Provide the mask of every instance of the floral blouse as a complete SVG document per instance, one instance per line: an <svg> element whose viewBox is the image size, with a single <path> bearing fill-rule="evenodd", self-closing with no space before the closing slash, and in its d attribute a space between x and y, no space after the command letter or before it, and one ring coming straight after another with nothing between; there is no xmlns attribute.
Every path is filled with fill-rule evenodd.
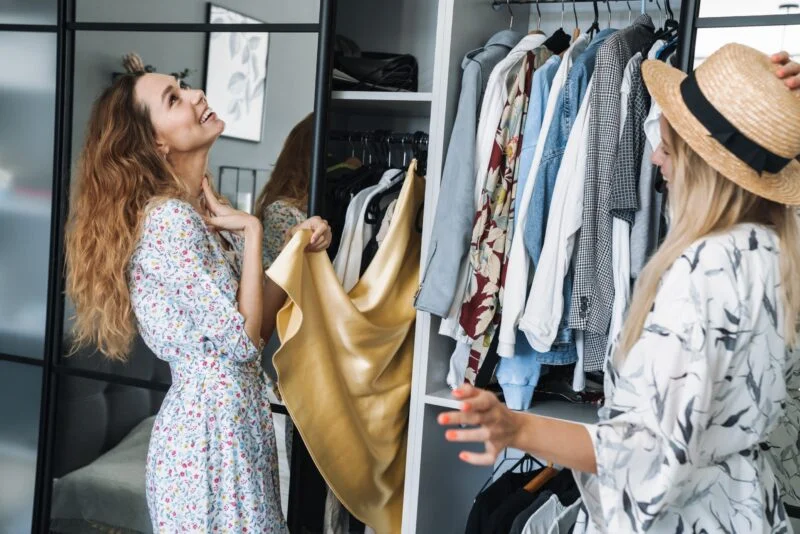
<svg viewBox="0 0 800 534"><path fill-rule="evenodd" d="M269 268L282 249L285 242L286 232L298 224L306 220L306 213L295 206L284 200L277 200L265 207L261 216L263 228L263 243L264 269Z"/></svg>
<svg viewBox="0 0 800 534"><path fill-rule="evenodd" d="M783 335L784 318L777 234L763 226L744 223L722 234L703 238L688 248L664 276L652 310L647 319L642 336L623 362L608 362L606 376L606 403L600 412L600 423L589 428L597 459L597 475L575 474L588 514L581 513L575 533L670 532L778 533L791 531L781 499L785 494L791 503L797 498L791 482L797 482L797 443L800 414L797 401L800 378L797 354L787 350Z"/></svg>

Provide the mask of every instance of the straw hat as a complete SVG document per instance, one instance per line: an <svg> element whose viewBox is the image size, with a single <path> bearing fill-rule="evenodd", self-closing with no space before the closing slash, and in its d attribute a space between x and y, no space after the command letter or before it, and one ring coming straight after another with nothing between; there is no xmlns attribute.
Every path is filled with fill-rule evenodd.
<svg viewBox="0 0 800 534"><path fill-rule="evenodd" d="M800 205L800 162L796 159L800 152L800 95L792 93L775 74L777 68L764 53L740 44L728 44L713 54L690 75L659 61L647 60L642 67L643 76L649 91L674 129L711 167L750 192L781 204Z"/></svg>

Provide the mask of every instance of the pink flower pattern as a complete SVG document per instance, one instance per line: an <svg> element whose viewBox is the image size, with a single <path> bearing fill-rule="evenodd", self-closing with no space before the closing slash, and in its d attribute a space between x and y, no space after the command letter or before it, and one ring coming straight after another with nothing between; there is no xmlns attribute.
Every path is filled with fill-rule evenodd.
<svg viewBox="0 0 800 534"><path fill-rule="evenodd" d="M237 308L239 261L205 225L201 217L190 204L172 198L152 208L143 224L142 235L130 263L129 278L132 305L142 337L154 353L171 364L173 383L157 416L150 441L146 471L146 490L153 531L160 533L197 532L288 533L281 509L276 446L268 394L270 382L261 368L261 347L255 345L244 331L244 320Z"/></svg>

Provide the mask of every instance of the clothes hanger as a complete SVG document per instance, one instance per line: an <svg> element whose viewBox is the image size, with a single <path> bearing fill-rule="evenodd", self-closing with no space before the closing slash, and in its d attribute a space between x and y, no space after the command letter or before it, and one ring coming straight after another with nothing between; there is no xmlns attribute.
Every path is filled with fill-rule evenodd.
<svg viewBox="0 0 800 534"><path fill-rule="evenodd" d="M506 6L510 17L509 29L513 29L513 24L514 18L513 11L510 4L510 0L507 0Z"/></svg>
<svg viewBox="0 0 800 534"><path fill-rule="evenodd" d="M524 486L524 490L531 493L535 493L542 489L543 486L558 475L559 471L553 467L552 462L548 462L547 466Z"/></svg>
<svg viewBox="0 0 800 534"><path fill-rule="evenodd" d="M536 29L529 31L528 35L535 35L537 34L542 35L546 34L540 29L541 21L541 13L539 4L539 0L536 0L537 22Z"/></svg>
<svg viewBox="0 0 800 534"><path fill-rule="evenodd" d="M576 8L576 4L575 0L572 0L572 7L574 16L575 24L572 34L573 42L580 36L581 32L579 25L577 13Z"/></svg>
<svg viewBox="0 0 800 534"><path fill-rule="evenodd" d="M520 467L527 467L522 472L532 471L535 464L542 468L546 467L539 460L526 453L526 454L516 460L518 461L507 471L511 472ZM497 474L505 463L505 462L516 459L507 457L507 448L503 453L503 459L498 463L496 465L492 473L484 485L478 493L482 493L492 482Z"/></svg>
<svg viewBox="0 0 800 534"><path fill-rule="evenodd" d="M655 0L658 9L659 19L659 29L657 33L661 33L664 29L664 25L662 9L660 4L658 0Z"/></svg>
<svg viewBox="0 0 800 534"><path fill-rule="evenodd" d="M607 27L611 29L612 15L609 0L605 0L606 5L608 12L608 23Z"/></svg>
<svg viewBox="0 0 800 534"><path fill-rule="evenodd" d="M632 9L629 0L626 0L626 2L629 12L629 21L628 25L631 25L632 21Z"/></svg>
<svg viewBox="0 0 800 534"><path fill-rule="evenodd" d="M592 24L587 32L590 36L594 36L594 32L598 32L600 30L599 23L599 12L598 7L597 0L593 0L594 19Z"/></svg>

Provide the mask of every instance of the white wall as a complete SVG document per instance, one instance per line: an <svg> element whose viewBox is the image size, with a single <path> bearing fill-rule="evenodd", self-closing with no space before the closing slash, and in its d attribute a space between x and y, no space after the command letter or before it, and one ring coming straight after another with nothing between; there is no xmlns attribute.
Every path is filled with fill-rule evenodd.
<svg viewBox="0 0 800 534"><path fill-rule="evenodd" d="M291 34L274 34L270 34L262 141L258 143L222 137L217 141L210 155L210 171L217 177L221 165L271 169L290 129L313 109L317 47L317 33ZM138 52L146 64L152 64L161 72L170 73L188 68L196 70L186 81L194 87L203 87L205 76L206 48L207 35L199 33L100 32L81 31L76 33L75 82L73 117L73 167L79 154L92 102L111 81L113 71L122 71L121 58L127 52ZM79 0L77 17L79 21L144 22L205 22L207 3L200 0L170 0L166 2L154 0L121 1ZM288 2L273 0L221 0L216 3L266 22L318 22L318 0L295 0ZM256 186L264 186L265 177Z"/></svg>

